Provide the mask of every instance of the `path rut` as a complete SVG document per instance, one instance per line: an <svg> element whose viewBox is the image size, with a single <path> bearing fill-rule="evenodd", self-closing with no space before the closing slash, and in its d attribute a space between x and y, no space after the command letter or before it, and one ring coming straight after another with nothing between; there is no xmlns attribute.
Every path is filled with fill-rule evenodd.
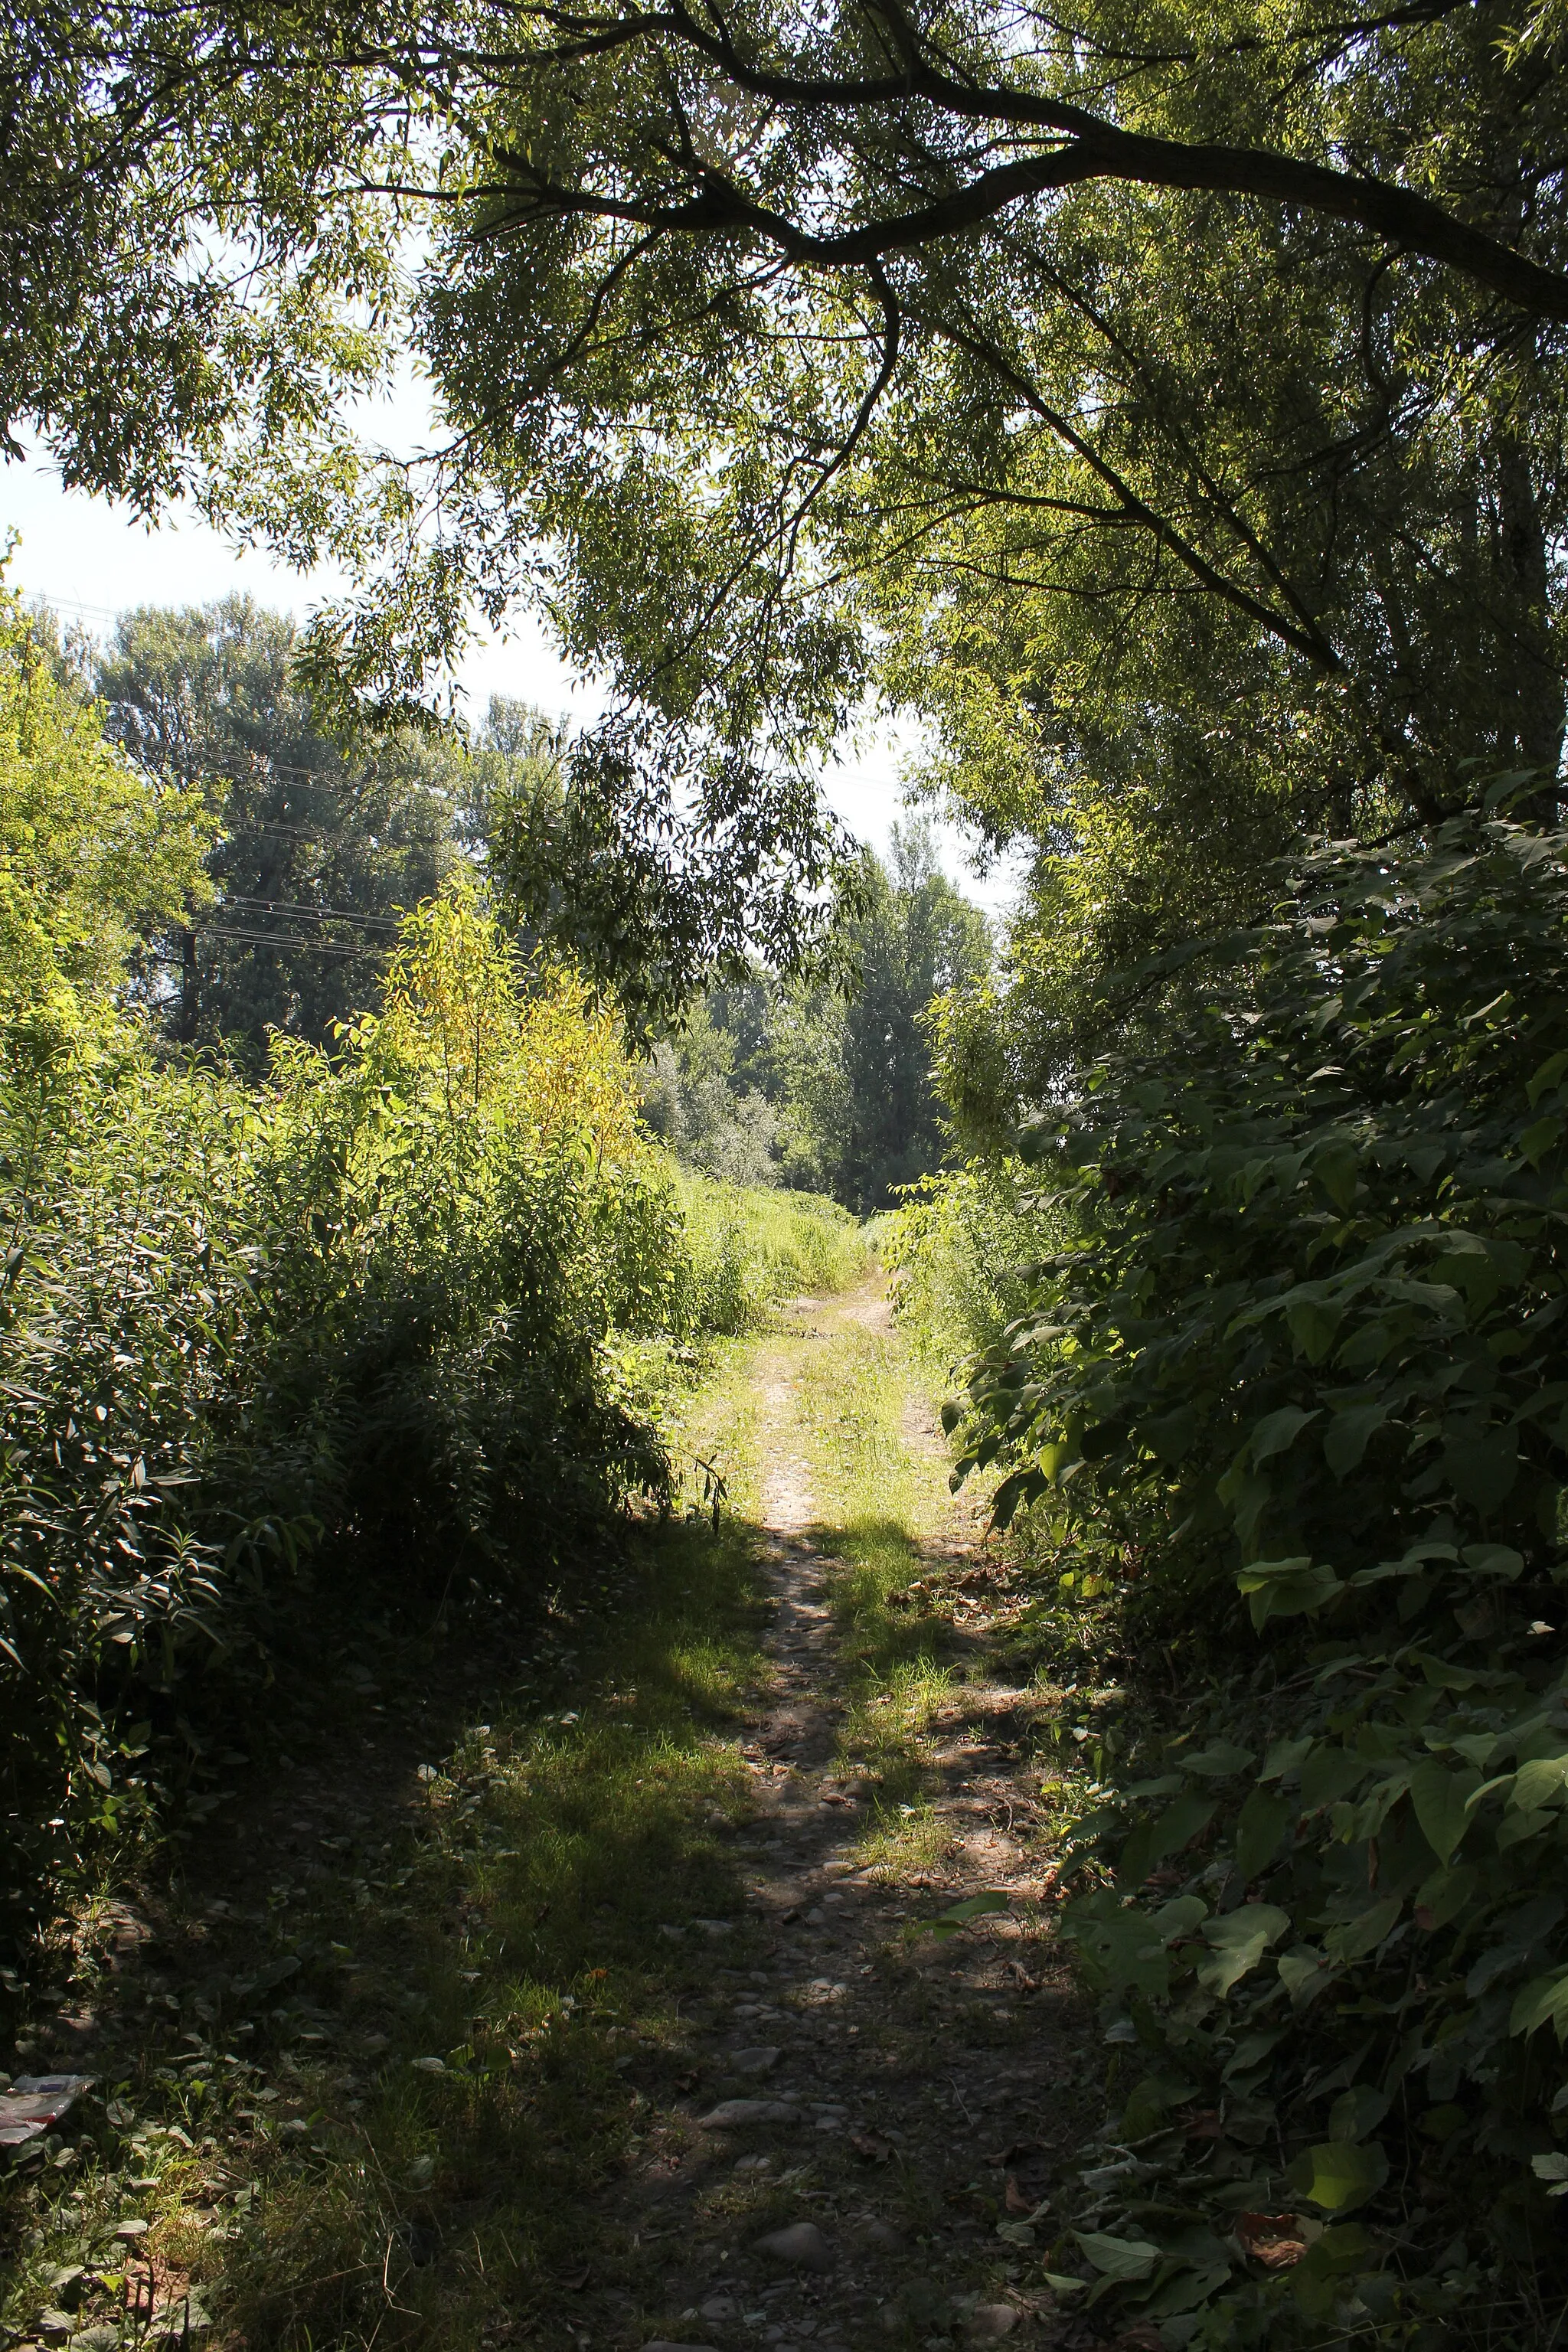
<svg viewBox="0 0 1568 2352"><path fill-rule="evenodd" d="M985 1672L984 1627L968 1631L968 1675L937 1719L931 1759L934 1810L948 1833L939 1865L907 1875L865 1864L857 1850L878 1799L837 1752L845 1700L833 1592L839 1564L824 1527L797 1418L798 1352L761 1364L763 1565L774 1612L766 1643L773 1685L742 1741L756 1807L738 1843L756 1965L716 1968L710 1994L691 2006L689 2055L697 2077L684 2113L668 2116L617 2204L629 2225L669 2233L660 2299L671 2344L847 2352L861 2345L1058 2337L1051 2298L1031 2288L1035 2214L1076 2124L1071 2092L1082 2035L1079 2005L1043 1932L1052 1875L1014 1825L1033 1812L1025 1761L1039 1699ZM886 1302L874 1291L841 1302L792 1301L806 1318L795 1348L808 1350L853 1320L885 1325ZM983 1890L1006 1894L1012 1906L944 1943L917 1929L956 1899ZM921 1575L961 1572L973 1556L973 1531L961 1527L922 1549ZM929 1419L908 1433L934 1454L941 1444Z"/></svg>

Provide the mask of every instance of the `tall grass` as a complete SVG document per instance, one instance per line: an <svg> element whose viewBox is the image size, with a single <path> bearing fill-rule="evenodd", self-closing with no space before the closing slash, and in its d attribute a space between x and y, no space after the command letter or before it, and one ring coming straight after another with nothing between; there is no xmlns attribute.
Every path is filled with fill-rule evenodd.
<svg viewBox="0 0 1568 2352"><path fill-rule="evenodd" d="M756 1329L778 1297L840 1291L863 1277L871 1261L861 1227L851 1213L824 1196L780 1190L729 1186L684 1170L677 1179L687 1250L680 1309L692 1329L735 1335Z"/></svg>

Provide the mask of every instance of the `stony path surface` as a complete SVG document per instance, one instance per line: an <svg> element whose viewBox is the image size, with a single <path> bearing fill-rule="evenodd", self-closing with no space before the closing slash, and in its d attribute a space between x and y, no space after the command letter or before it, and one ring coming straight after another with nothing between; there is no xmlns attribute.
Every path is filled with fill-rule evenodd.
<svg viewBox="0 0 1568 2352"><path fill-rule="evenodd" d="M661 2295L637 2303L667 2312L665 2343L835 2351L860 2345L1057 2337L1050 2297L1030 2287L1038 2268L1029 2218L1046 2196L1084 2083L1082 2018L1049 1939L1050 1871L1029 1839L1035 1811L1027 1764L1040 1697L985 1674L984 1611L964 1596L967 1676L932 1724L924 1756L934 1811L947 1833L939 1861L909 1874L858 1852L877 1801L837 1752L844 1702L833 1600L837 1561L813 1492L792 1372L847 1318L886 1315L875 1293L815 1310L798 1339L762 1362L764 1565L776 1612L767 1643L775 1685L742 1743L755 1793L754 1818L737 1832L751 1912L743 1924L695 1923L714 1951L708 1988L689 2003L689 2095L651 2129L643 2163L614 2199L615 2217L645 2254L650 2234L663 2248ZM943 1942L918 1928L957 1899L983 1891L1006 1894L1011 1906ZM925 1549L921 1576L973 1583L973 1531L961 1527ZM909 1436L942 1475L934 1426L921 1416Z"/></svg>

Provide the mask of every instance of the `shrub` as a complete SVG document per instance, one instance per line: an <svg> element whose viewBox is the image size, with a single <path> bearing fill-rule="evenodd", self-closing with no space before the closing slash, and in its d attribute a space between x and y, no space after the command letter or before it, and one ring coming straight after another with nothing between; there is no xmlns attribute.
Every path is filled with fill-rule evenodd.
<svg viewBox="0 0 1568 2352"><path fill-rule="evenodd" d="M928 1177L906 1190L901 1206L875 1221L871 1233L881 1259L893 1275L896 1314L931 1365L950 1375L961 1361L992 1347L1028 1303L1028 1269L1059 1237L1053 1223L1032 1206L1035 1189L1016 1160L975 1160L963 1169Z"/></svg>
<svg viewBox="0 0 1568 2352"><path fill-rule="evenodd" d="M1106 1741L1098 1803L1073 1843L1080 1888L1065 1922L1096 1988L1119 2083L1119 2114L1060 2209L1075 2222L1054 2252L1062 2290L1154 2322L1167 2345L1447 2340L1461 2324L1528 2341L1559 2254L1568 2162L1568 1686L1563 1491L1567 1470L1568 837L1467 817L1416 852L1330 850L1298 873L1277 920L1165 960L1139 981L1167 1001L1161 1052L1102 1059L1070 1108L1039 1121L1028 1147L1061 1238L1007 1334L974 1368L964 1463L1001 1465L1000 1517L1028 1506L1054 1533L1065 1593L1112 1611L1137 1705Z"/></svg>
<svg viewBox="0 0 1568 2352"><path fill-rule="evenodd" d="M614 1023L563 973L520 975L473 897L459 888L408 919L381 1013L346 1034L337 1056L281 1044L259 1090L193 1062L158 1066L122 1024L114 1051L15 1064L0 1103L0 1137L13 1236L0 1354L8 1402L0 1568L0 1783L5 1817L7 1927L22 1935L41 1883L89 1833L124 1829L162 1801L207 1722L305 1638L317 1608L362 1612L416 1596L427 1614L470 1587L533 1591L631 1490L667 1492L668 1466L647 1423L619 1400L605 1348L609 1334L667 1322L683 1277L679 1211L663 1158L637 1129L630 1068Z"/></svg>

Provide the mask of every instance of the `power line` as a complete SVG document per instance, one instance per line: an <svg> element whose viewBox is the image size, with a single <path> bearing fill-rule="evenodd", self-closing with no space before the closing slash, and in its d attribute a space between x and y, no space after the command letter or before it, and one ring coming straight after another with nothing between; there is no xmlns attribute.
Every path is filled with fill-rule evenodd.
<svg viewBox="0 0 1568 2352"><path fill-rule="evenodd" d="M200 939L256 945L290 952L297 950L363 961L376 953L376 942L342 943L284 933L203 927L197 935Z"/></svg>
<svg viewBox="0 0 1568 2352"><path fill-rule="evenodd" d="M343 920L395 933L401 928L402 917L379 915L355 909L299 902L286 902L253 895L230 894L224 897L222 906L253 917L261 914L315 920Z"/></svg>

